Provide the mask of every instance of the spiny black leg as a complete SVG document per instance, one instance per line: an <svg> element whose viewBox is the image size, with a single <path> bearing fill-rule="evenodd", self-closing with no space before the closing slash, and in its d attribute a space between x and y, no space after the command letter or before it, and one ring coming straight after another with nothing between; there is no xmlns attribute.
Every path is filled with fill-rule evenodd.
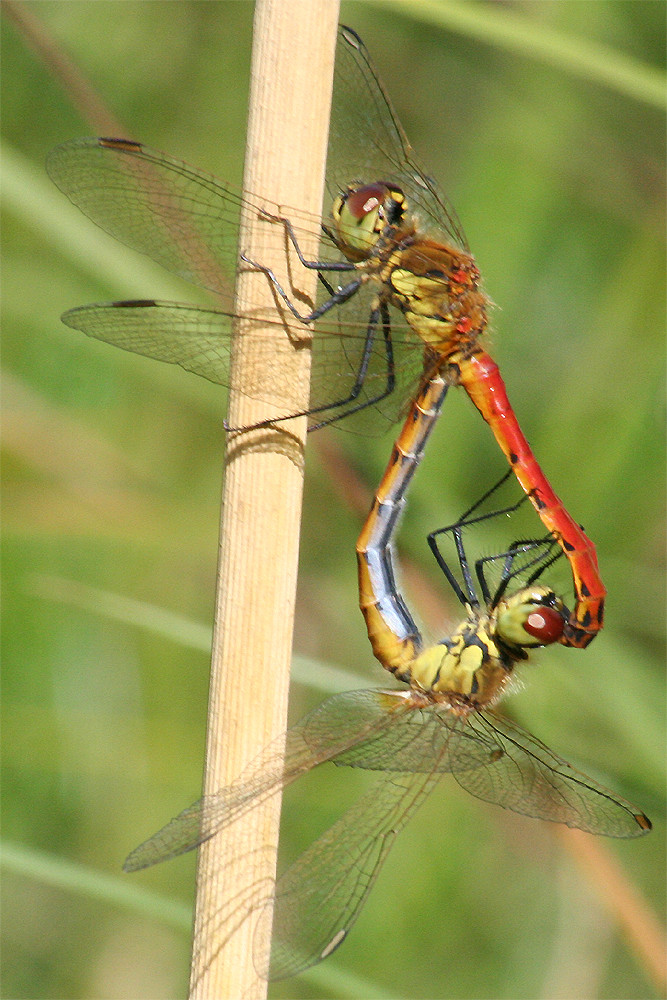
<svg viewBox="0 0 667 1000"><path fill-rule="evenodd" d="M319 318L330 310L351 298L359 289L363 282L361 277L357 278L346 285L333 290L330 298L307 314L303 315L298 311L278 280L272 269L248 258L245 254L241 254L241 260L266 275L295 318L304 324L308 324ZM353 265L343 268L350 271Z"/></svg>
<svg viewBox="0 0 667 1000"><path fill-rule="evenodd" d="M325 420L317 423L309 428L309 432L334 423L343 418L374 405L389 396L395 388L395 370L389 310L385 303L381 303L372 309L367 328L364 345L364 349L353 387L347 398L334 403L330 403L310 410L311 414L328 409L339 408L340 412ZM387 376L384 388L375 396L365 399L354 406L347 405L357 399L365 382L370 362L377 324L379 316L382 320L383 339L387 366Z"/></svg>

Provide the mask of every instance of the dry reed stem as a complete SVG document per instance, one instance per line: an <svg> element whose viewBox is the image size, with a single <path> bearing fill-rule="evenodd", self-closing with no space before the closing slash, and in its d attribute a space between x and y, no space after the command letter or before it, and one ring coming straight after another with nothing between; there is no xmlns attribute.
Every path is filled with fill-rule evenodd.
<svg viewBox="0 0 667 1000"><path fill-rule="evenodd" d="M204 794L212 794L235 778L263 747L285 729L300 524L305 419L229 437L222 510L221 542L211 676ZM262 0L256 4L247 149L244 187L256 195L317 215L321 210L338 8L335 0ZM266 995L266 981L257 975L253 955L255 919L245 920L230 939L219 920L230 900L244 899L253 885L264 892L274 877L280 806L278 797L250 813L202 846L199 859L190 997L196 999L256 1000ZM230 425L250 426L279 412L241 392L246 378L253 384L259 364L266 364L266 346L255 359L247 345L258 341L256 319L252 336L244 340L247 323L240 324L232 381L241 391L230 398ZM280 371L283 384L274 404L285 413L307 408L309 352L293 350L279 325L266 335L275 339L271 379ZM247 255L272 267L288 289L286 253L276 255L275 228L246 217L242 222L241 245ZM262 273L241 273L237 289L237 311L244 316L264 308L275 319L275 304L270 285ZM314 297L316 275L291 262L301 292ZM311 246L301 244L306 255L316 256L320 237L315 226Z"/></svg>

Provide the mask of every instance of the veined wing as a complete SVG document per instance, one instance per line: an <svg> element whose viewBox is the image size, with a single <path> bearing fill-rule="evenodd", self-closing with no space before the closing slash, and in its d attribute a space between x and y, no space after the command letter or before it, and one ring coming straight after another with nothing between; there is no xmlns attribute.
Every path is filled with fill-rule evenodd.
<svg viewBox="0 0 667 1000"><path fill-rule="evenodd" d="M528 816L560 823L595 834L623 838L639 836L651 830L651 823L640 810L574 768L538 740L514 724L491 713L481 713L468 719L470 728L481 736L495 740L503 752L487 766L453 771L455 778L464 789L479 798Z"/></svg>
<svg viewBox="0 0 667 1000"><path fill-rule="evenodd" d="M243 197L233 187L166 154L130 140L85 138L68 142L53 149L47 159L47 171L56 185L92 221L122 243L146 255L176 275L212 291L231 305L234 280L239 257L238 234L242 207L260 217L265 210L284 215L277 205ZM278 223L266 221L267 232L281 250L285 247L285 228ZM320 219L302 216L293 225L321 237Z"/></svg>
<svg viewBox="0 0 667 1000"><path fill-rule="evenodd" d="M326 175L329 194L332 199L351 182L391 181L404 190L410 206L437 239L437 231L445 233L460 247L467 249L467 242L458 218L433 179L425 173L418 161L379 78L365 45L352 29L342 25L339 29Z"/></svg>
<svg viewBox="0 0 667 1000"><path fill-rule="evenodd" d="M360 912L396 836L445 772L450 770L460 785L476 796L521 813L577 827L593 833L622 837L638 836L650 829L650 822L641 812L573 768L534 738L512 724L491 715L473 714L467 719L459 718L442 706L429 706L425 710L401 716L392 727L340 754L335 762L385 770L380 780L278 879L275 895L274 931L269 978L278 979L294 975L330 954L343 941ZM419 727L420 721L426 738L397 742L395 738ZM411 774L389 769L392 745L397 754L394 763L412 767ZM269 913L260 918L257 933L262 943L269 930ZM431 747L430 769L426 768L425 748Z"/></svg>
<svg viewBox="0 0 667 1000"><path fill-rule="evenodd" d="M342 693L329 698L265 749L232 784L213 795L204 797L182 812L154 835L131 852L124 865L125 871L135 871L188 852L307 772L357 743L369 739L382 730L395 724L405 710L406 700L400 692L363 690Z"/></svg>
<svg viewBox="0 0 667 1000"><path fill-rule="evenodd" d="M445 773L465 771L491 765L503 751L493 734L471 728L466 718L458 716L442 706L430 704L423 707L413 707L399 715L391 727L380 730L370 738L356 743L332 758L335 764L372 770L414 773Z"/></svg>
<svg viewBox="0 0 667 1000"><path fill-rule="evenodd" d="M428 773L406 774L393 772L383 775L331 828L312 844L278 880L276 885L270 970L262 967L259 956L266 953L262 946L271 930L269 910L260 915L256 932L257 973L271 979L281 979L295 975L331 954L344 940L357 918L396 837L442 776L438 771Z"/></svg>
<svg viewBox="0 0 667 1000"><path fill-rule="evenodd" d="M99 303L73 308L63 314L62 320L66 325L91 337L133 353L164 362L177 365L212 382L228 387L230 373L231 319L225 312L181 303L150 300L134 300L109 303Z"/></svg>
<svg viewBox="0 0 667 1000"><path fill-rule="evenodd" d="M231 352L233 316L225 311L182 303L151 300L134 300L109 303L95 303L70 309L61 317L64 324L90 337L142 356L175 365L227 388L231 387ZM304 346L312 344L310 409L318 410L348 396L357 376L364 344L359 325L354 325L352 334L339 325L333 337L320 329L315 337L306 327L296 328L292 319L288 328L291 342L303 341ZM253 346L253 356L256 361L253 379L244 376L243 386L237 387L253 399L274 400L281 383L274 345L266 340L265 328L277 323L285 331L283 321L261 317L257 324L257 334ZM395 369L398 401L394 399L386 405L386 422L378 425L376 410L374 421L376 434L384 430L387 422L393 422L405 396L404 387L413 386L422 369L421 353L411 343L408 351L401 352L405 363ZM367 373L356 401L361 402L377 397L385 387L387 378L387 360L382 334L378 332L371 348ZM246 322L244 344L254 337L254 324Z"/></svg>

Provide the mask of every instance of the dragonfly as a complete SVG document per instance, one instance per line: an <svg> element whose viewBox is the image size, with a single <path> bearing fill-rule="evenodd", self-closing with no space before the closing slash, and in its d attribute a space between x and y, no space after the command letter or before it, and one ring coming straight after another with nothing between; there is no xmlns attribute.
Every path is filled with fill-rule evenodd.
<svg viewBox="0 0 667 1000"><path fill-rule="evenodd" d="M230 386L230 354L234 322L233 283L237 268L260 269L273 285L278 312L271 322L279 323L294 344L312 346L312 383L308 413L312 430L372 408L374 428L383 416L393 422L410 406L405 427L412 427L425 407L434 423L448 387L461 384L491 430L548 531L555 533L572 567L576 602L560 642L584 648L602 628L605 591L599 572L595 547L553 491L518 424L497 365L481 345L490 302L481 287L479 272L453 208L418 162L361 39L349 26L339 28L327 170L327 188L332 210L323 221L246 194L178 160L128 139L94 138L70 141L50 152L46 168L57 186L94 222L123 243L147 255L172 272L214 293L216 308L150 299L94 304L69 310L62 318L68 326L123 349L180 366L223 386ZM316 304L304 314L293 302L298 293L284 290L269 267L247 258L237 241L242 208L266 229L265 240L283 254L292 245L303 267L318 271L320 291ZM267 345L265 362L258 365L256 377L234 388L258 399L273 398L278 378L273 350ZM305 233L320 237L320 260L306 260L299 247ZM286 413L270 423L305 414Z"/></svg>
<svg viewBox="0 0 667 1000"><path fill-rule="evenodd" d="M394 633L381 614L374 620L376 643L387 651L387 666L405 686L398 690L368 689L333 695L265 749L233 783L189 807L129 855L124 870L136 871L193 849L322 762L368 770L375 776L371 787L273 883L265 881L226 901L216 919L223 945L245 919L255 919L255 964L259 974L272 980L294 976L330 955L347 938L399 833L446 773L473 796L516 812L611 837L633 838L651 830L651 823L641 811L568 764L544 744L493 710L512 682L515 667L535 649L558 641L569 615L556 591L540 581L562 553L555 537L513 541L504 551L470 561L463 536L482 521L511 514L522 502L491 513L480 513L480 505L495 491L495 487L453 524L430 534L429 543L466 614L458 626L435 645L425 644L411 617L410 658L402 657L398 670L389 655L405 638L400 627ZM456 574L440 548L443 534L454 541L458 562ZM269 965L262 956L273 927ZM381 607L387 595L377 592L374 603Z"/></svg>

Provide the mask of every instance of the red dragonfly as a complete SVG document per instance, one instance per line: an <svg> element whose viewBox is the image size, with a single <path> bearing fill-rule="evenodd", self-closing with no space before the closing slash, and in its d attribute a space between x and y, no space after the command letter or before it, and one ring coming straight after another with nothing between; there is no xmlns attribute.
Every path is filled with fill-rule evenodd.
<svg viewBox="0 0 667 1000"><path fill-rule="evenodd" d="M473 796L526 815L613 837L634 838L651 830L651 822L639 809L576 770L537 739L492 710L511 685L516 664L527 659L531 650L559 640L569 616L556 591L540 580L563 554L554 538L515 541L502 552L470 562L462 537L483 520L510 515L520 504L487 514L478 513L492 489L454 524L428 536L433 550L466 613L459 626L435 645L426 645L393 582L393 567L390 560L367 576L365 613L378 655L407 687L400 690L353 690L332 696L264 750L232 784L190 806L130 854L124 870L135 871L189 851L315 767L326 762L369 770L376 778L366 793L273 883L263 882L247 886L238 896L227 900L216 919L221 947L246 918L258 918L255 935L258 973L273 980L293 976L330 955L347 937L398 834L446 773ZM460 566L455 575L437 542L444 535L453 538ZM264 965L265 943L273 925L270 966ZM239 857L250 848L238 844ZM249 849L262 852L262 843Z"/></svg>
<svg viewBox="0 0 667 1000"><path fill-rule="evenodd" d="M176 274L212 291L219 300L217 309L150 300L96 304L67 311L62 320L71 327L130 351L178 365L223 385L230 385L229 359L234 312L231 290L238 265L263 270L274 287L281 308L276 319L294 342L312 344L311 430L372 407L395 420L408 399L413 401L398 447L411 449L418 458L449 386L462 385L487 423L547 529L557 537L572 567L575 607L560 641L567 645L586 647L602 626L605 589L600 578L594 546L552 490L521 431L496 364L480 345L487 323L488 300L480 286L480 275L455 214L433 181L420 167L360 38L352 29L340 26L327 169L331 214L324 222L250 196L243 198L227 185L172 158L130 140L97 138L72 141L53 150L46 165L53 180L88 217L127 245L145 253ZM282 252L290 241L304 267L318 271L322 291L314 308L302 314L268 268L247 258L238 246L238 217L243 206L265 223ZM274 360L267 347L266 363L258 370L256 385L244 385L243 391L256 397L271 396ZM298 247L303 232L320 234L320 260L306 260ZM342 285L331 284L341 274Z"/></svg>

